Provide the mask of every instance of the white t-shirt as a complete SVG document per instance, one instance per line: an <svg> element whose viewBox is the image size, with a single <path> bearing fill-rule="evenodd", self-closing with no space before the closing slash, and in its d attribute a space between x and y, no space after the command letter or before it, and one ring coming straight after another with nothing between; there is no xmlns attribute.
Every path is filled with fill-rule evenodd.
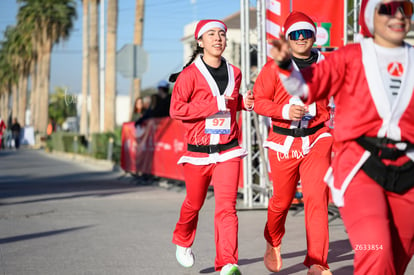
<svg viewBox="0 0 414 275"><path fill-rule="evenodd" d="M384 87L387 93L387 96L391 106L393 105L400 91L403 74L406 67L405 47L391 48L386 48L375 44L375 50L378 58L379 68L381 74Z"/></svg>

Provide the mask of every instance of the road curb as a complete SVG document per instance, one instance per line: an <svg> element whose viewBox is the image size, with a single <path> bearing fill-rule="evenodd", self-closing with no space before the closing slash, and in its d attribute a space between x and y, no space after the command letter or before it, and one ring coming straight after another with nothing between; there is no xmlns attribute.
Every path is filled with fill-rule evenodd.
<svg viewBox="0 0 414 275"><path fill-rule="evenodd" d="M98 166L107 170L116 171L123 171L121 167L117 164L116 164L112 161L108 160L98 159L88 156L81 155L79 154L71 153L56 151L52 151L50 152L44 151L46 155L54 156L77 162L77 163L82 162Z"/></svg>

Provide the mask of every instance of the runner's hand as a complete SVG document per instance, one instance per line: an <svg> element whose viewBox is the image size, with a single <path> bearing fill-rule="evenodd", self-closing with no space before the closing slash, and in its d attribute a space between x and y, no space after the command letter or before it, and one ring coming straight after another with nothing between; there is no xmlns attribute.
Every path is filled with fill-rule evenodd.
<svg viewBox="0 0 414 275"><path fill-rule="evenodd" d="M291 50L287 41L285 38L284 33L280 33L280 39L274 39L269 41L272 46L270 53L271 56L277 64L281 64L288 61L291 57Z"/></svg>
<svg viewBox="0 0 414 275"><path fill-rule="evenodd" d="M289 111L289 118L294 121L299 121L303 117L306 112L306 108L304 106L296 105L291 105Z"/></svg>
<svg viewBox="0 0 414 275"><path fill-rule="evenodd" d="M252 91L250 90L248 90L246 96L244 98L244 104L246 109L251 110L253 108L254 100L254 96Z"/></svg>
<svg viewBox="0 0 414 275"><path fill-rule="evenodd" d="M228 105L228 101L230 100L234 100L234 97L228 96L224 96L225 100L226 106ZM229 108L225 108L227 109L225 110L229 112L231 110Z"/></svg>

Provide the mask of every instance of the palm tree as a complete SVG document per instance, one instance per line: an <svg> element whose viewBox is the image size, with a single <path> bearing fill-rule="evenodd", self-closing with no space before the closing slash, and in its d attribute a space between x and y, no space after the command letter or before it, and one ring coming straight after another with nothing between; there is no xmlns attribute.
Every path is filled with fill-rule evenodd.
<svg viewBox="0 0 414 275"><path fill-rule="evenodd" d="M15 114L23 127L25 124L25 117L27 106L27 102L28 82L30 66L33 59L33 53L31 39L31 31L24 24L20 25L19 24L15 27L9 27L6 32L6 37L7 37L9 46L8 53L10 61L17 75L18 81L16 98L13 98L13 102L16 102L17 109L14 109Z"/></svg>
<svg viewBox="0 0 414 275"><path fill-rule="evenodd" d="M83 39L83 46L82 67L82 103L80 121L80 133L84 135L88 135L88 110L87 106L88 102L89 75L88 58L89 60L89 45L88 41L89 33L89 0L83 0L83 17L82 21Z"/></svg>
<svg viewBox="0 0 414 275"><path fill-rule="evenodd" d="M10 112L9 107L9 101L11 89L11 83L13 82L13 78L14 74L11 66L8 60L7 47L7 43L3 41L0 45L0 94L2 98L1 103L1 107L0 105L1 111L0 115L6 122Z"/></svg>
<svg viewBox="0 0 414 275"><path fill-rule="evenodd" d="M96 133L100 133L100 109L99 86L99 66L98 31L98 0L90 0L90 20L89 61L90 90L91 107L90 118L90 134Z"/></svg>
<svg viewBox="0 0 414 275"><path fill-rule="evenodd" d="M12 97L12 108L11 112L14 117L18 114L18 104L19 100L18 95L18 68L16 60L18 55L16 44L13 40L16 40L17 32L16 27L8 27L4 33L6 40L3 42L2 47L3 54L4 56L6 69L9 70L6 80L7 82L5 83L8 90Z"/></svg>
<svg viewBox="0 0 414 275"><path fill-rule="evenodd" d="M117 38L118 4L118 0L108 0L108 8L107 6L108 13L107 22L108 26L107 31L107 45L105 73L105 102L104 100L105 107L104 126L104 130L107 131L113 132L115 128L115 110L116 106L115 102L116 98L116 50Z"/></svg>
<svg viewBox="0 0 414 275"><path fill-rule="evenodd" d="M0 95L0 117L7 125L8 111L9 97L9 93L3 92L1 92Z"/></svg>
<svg viewBox="0 0 414 275"><path fill-rule="evenodd" d="M35 97L36 77L36 66L37 54L36 49L34 45L33 33L36 27L33 23L29 21L21 20L22 18L18 16L18 21L17 28L19 31L21 38L18 44L18 47L22 52L19 54L21 62L21 71L18 76L21 77L21 81L19 81L19 114L18 119L21 123L25 124L25 112L27 108L27 101L31 102L29 107L31 118L29 124L35 126L35 122L37 121L36 114L36 109L37 105L34 99ZM28 91L29 81L30 82L31 89L29 94ZM30 96L28 100L26 100L27 96Z"/></svg>
<svg viewBox="0 0 414 275"><path fill-rule="evenodd" d="M0 95L1 99L0 104L0 118L1 118L6 121L7 117L8 105L8 101L6 104L6 97L8 98L9 93L7 75L9 71L8 69L9 65L6 58L7 55L4 48L4 41L1 41L0 44Z"/></svg>
<svg viewBox="0 0 414 275"><path fill-rule="evenodd" d="M30 82L30 88L31 86L30 93L30 109L31 119L30 123L34 128L35 130L39 129L37 128L37 124L36 122L38 121L37 117L39 112L38 105L36 101L36 91L35 87L37 87L36 84L37 77L36 70L37 66L36 62L37 58L37 54L33 47L33 59L31 63L30 64L29 74Z"/></svg>
<svg viewBox="0 0 414 275"><path fill-rule="evenodd" d="M53 45L59 42L63 39L67 39L73 26L73 22L76 17L76 5L75 0L18 0L22 5L19 10L18 15L19 22L25 22L34 25L33 41L37 51L37 66L36 70L37 76L35 91L36 97L36 101L39 107L38 122L38 132L45 134L48 122L48 108L49 98L50 76L50 64Z"/></svg>

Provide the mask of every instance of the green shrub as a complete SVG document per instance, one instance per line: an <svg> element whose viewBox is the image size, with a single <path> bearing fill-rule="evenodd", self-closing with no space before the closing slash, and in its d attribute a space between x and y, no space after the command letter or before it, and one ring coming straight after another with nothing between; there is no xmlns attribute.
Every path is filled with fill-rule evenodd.
<svg viewBox="0 0 414 275"><path fill-rule="evenodd" d="M53 150L62 152L79 153L83 153L87 152L87 142L85 136L81 135L77 133L70 132L66 132L58 131L60 132L55 132L48 138L47 145L49 150Z"/></svg>
<svg viewBox="0 0 414 275"><path fill-rule="evenodd" d="M90 144L88 144L88 141L85 136L77 133L69 132L54 132L47 141L47 149L50 151L54 150L62 152L75 153L85 155L89 155L97 159L108 159L108 145L111 138L113 142L111 160L118 164L120 160L122 127L117 127L114 132L96 133L91 135Z"/></svg>
<svg viewBox="0 0 414 275"><path fill-rule="evenodd" d="M108 155L108 146L111 138L113 143L112 150L112 160L116 162L119 162L119 158L121 145L121 136L120 131L114 131L116 132L97 133L92 135L92 152L91 152L93 157L99 159L107 159Z"/></svg>

